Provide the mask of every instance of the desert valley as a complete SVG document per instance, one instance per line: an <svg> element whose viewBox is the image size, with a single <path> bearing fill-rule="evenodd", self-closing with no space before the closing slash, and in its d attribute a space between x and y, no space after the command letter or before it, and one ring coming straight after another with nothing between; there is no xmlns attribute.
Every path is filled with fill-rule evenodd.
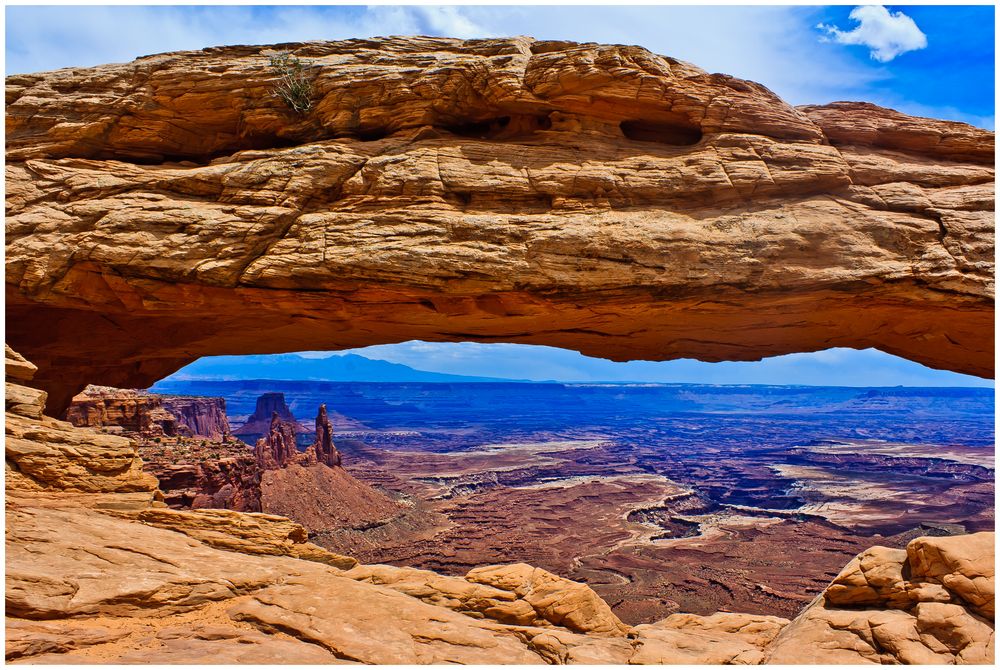
<svg viewBox="0 0 1000 670"><path fill-rule="evenodd" d="M170 375L202 357L345 349L408 341L543 344L610 359L738 361L839 347L882 350L937 369L994 377L994 133L970 125L907 115L867 103L792 106L763 86L634 47L515 38L471 40L406 37L164 53L121 64L7 76L6 659L18 663L993 663L994 656L995 405L993 388L522 382L454 378L385 382ZM281 67L301 86L299 99L272 95Z"/></svg>
<svg viewBox="0 0 1000 670"><path fill-rule="evenodd" d="M902 548L914 537L993 530L994 521L993 393L990 389L895 389L627 384L379 383L287 381L167 381L156 386L164 395L94 389L77 397L68 413L72 424L123 433L137 440L146 469L156 475L169 505L178 508L220 507L282 514L306 526L314 543L369 563L387 563L460 576L481 565L522 561L591 586L627 624L651 623L679 611L700 614L729 611L792 617L813 599L854 555L874 544ZM305 451L317 436L306 407L337 408L329 413L343 467L355 480L303 478L304 469L254 461L251 445L270 439L273 414L290 430L285 442ZM214 422L169 436L147 419L162 409L203 405Z"/></svg>

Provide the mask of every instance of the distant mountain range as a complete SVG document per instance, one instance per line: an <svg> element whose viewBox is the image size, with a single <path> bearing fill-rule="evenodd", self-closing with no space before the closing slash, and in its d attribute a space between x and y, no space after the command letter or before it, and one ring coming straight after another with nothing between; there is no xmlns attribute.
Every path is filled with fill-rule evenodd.
<svg viewBox="0 0 1000 670"><path fill-rule="evenodd" d="M205 357L181 369L162 381L249 380L253 379L274 380L303 380L351 382L495 382L526 381L501 378L458 375L418 370L402 364L367 358L356 354L335 355L325 358L309 358L294 354L254 355Z"/></svg>

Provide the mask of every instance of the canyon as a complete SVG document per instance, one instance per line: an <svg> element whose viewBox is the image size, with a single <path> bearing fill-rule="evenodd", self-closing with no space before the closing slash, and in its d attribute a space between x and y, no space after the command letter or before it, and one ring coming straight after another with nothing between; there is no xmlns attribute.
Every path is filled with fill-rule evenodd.
<svg viewBox="0 0 1000 670"><path fill-rule="evenodd" d="M166 380L153 387L163 392L223 396L236 416L250 411L264 391L278 389L291 407L337 406L338 414L332 421L345 470L407 507L382 526L315 535L313 541L364 561L419 568L457 576L484 564L516 560L589 585L630 625L651 623L676 613L710 614L723 610L791 618L819 594L849 559L874 543L898 549L917 536L991 530L994 526L994 403L991 389L803 387L627 384L487 383L373 383L259 380ZM310 522L288 508L283 513L310 528Z"/></svg>
<svg viewBox="0 0 1000 670"><path fill-rule="evenodd" d="M861 102L792 107L763 86L634 47L508 38L473 40L417 37L216 48L147 56L128 63L8 76L6 117L6 654L9 662L316 663L991 663L994 656L993 438L981 394L882 390L824 395L822 418L796 404L795 391L573 389L578 406L557 403L558 384L476 391L440 383L443 397L408 385L327 395L309 407L316 431L282 415L275 400L226 392L161 397L142 390L200 356L340 349L410 340L545 343L615 360L740 360L833 347L875 348L932 366L991 378L994 373L994 134L965 124L915 117ZM315 98L308 114L292 111L275 95L271 56L283 51L303 60ZM495 400L513 394L565 423L514 421ZM458 395L479 418L459 423L420 409ZM252 446L233 440L225 412L253 428ZM662 410L657 420L630 423L629 404ZM383 408L381 420L360 410L372 402Z"/></svg>
<svg viewBox="0 0 1000 670"><path fill-rule="evenodd" d="M89 386L74 398L66 414L66 420L76 426L97 428L118 427L123 431L146 437L202 437L214 441L223 441L231 434L224 400L220 398L173 396L159 396L136 390Z"/></svg>

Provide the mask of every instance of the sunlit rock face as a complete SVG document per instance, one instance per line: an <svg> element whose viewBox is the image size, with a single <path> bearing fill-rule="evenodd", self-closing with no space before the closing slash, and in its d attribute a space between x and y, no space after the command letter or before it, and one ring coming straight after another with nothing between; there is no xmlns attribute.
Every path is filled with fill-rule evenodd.
<svg viewBox="0 0 1000 670"><path fill-rule="evenodd" d="M950 537L920 537L910 542L904 551L875 546L850 562L821 596L781 632L767 651L767 662L779 664L799 663L844 664L874 663L891 664L990 664L994 662L995 533L987 532Z"/></svg>
<svg viewBox="0 0 1000 670"><path fill-rule="evenodd" d="M44 415L45 393L29 386L35 371L35 366L6 345L5 420L5 485L7 491L95 493L132 493L151 499L157 493L157 479L145 472L134 441L122 437L102 434L90 429L80 429L67 422L59 421Z"/></svg>
<svg viewBox="0 0 1000 670"><path fill-rule="evenodd" d="M65 416L68 421L77 427L108 428L117 427L123 431L151 438L169 436L204 437L214 441L225 440L231 433L225 409L225 399L219 398L165 396L129 389L89 386L74 398Z"/></svg>
<svg viewBox="0 0 1000 670"><path fill-rule="evenodd" d="M131 63L7 77L7 338L39 367L35 383L49 393L49 410L59 413L86 382L141 388L202 355L344 348L408 340L517 342L554 345L608 358L736 360L833 347L874 347L936 367L984 376L993 375L993 134L965 124L912 117L858 102L795 109L761 86L632 47L514 39L396 38L282 45L304 61L314 95L312 111L299 115L270 93L275 81L267 47L228 47L144 57Z"/></svg>

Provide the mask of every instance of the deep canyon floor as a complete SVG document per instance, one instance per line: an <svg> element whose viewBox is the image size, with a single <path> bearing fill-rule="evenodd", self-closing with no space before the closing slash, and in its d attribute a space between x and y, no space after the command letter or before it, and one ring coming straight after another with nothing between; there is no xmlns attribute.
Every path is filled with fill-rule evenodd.
<svg viewBox="0 0 1000 670"><path fill-rule="evenodd" d="M265 391L283 391L296 418L308 420L321 401L332 408L336 442L349 472L404 503L400 514L387 523L318 535L313 541L370 563L386 563L460 575L479 565L522 561L591 585L627 624L654 621L677 611L703 614L726 611L795 616L855 554L874 544L900 547L920 535L992 530L994 523L994 402L992 389L796 387L760 386L401 383L349 383L286 381L170 381L158 383L155 392L224 396L233 425L252 412L256 398Z"/></svg>

